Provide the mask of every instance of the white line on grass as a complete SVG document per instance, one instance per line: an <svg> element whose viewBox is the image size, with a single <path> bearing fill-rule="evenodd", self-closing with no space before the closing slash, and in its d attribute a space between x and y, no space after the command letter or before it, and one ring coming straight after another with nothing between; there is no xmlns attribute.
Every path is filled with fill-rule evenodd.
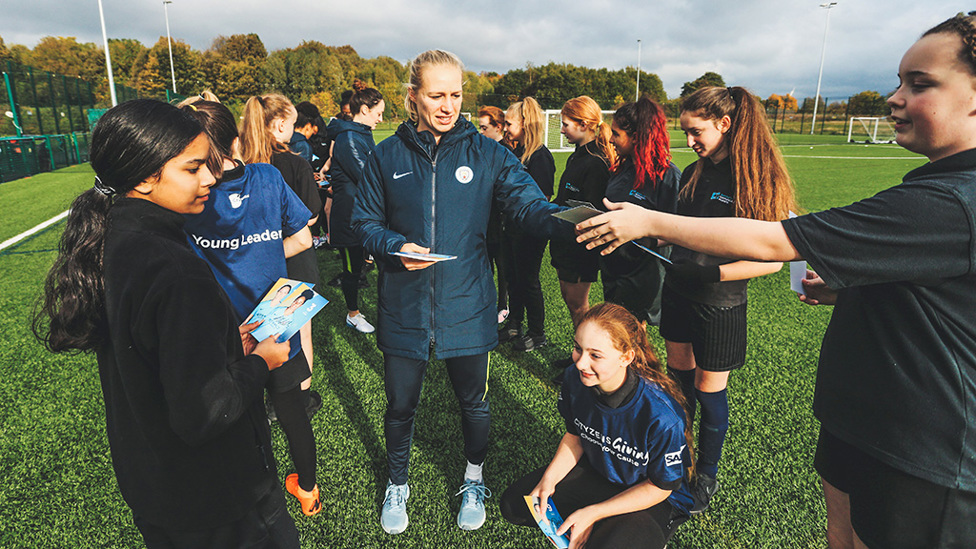
<svg viewBox="0 0 976 549"><path fill-rule="evenodd" d="M1 243L0 244L0 251L38 232L63 219L68 215L70 210L68 210L28 230Z"/></svg>
<svg viewBox="0 0 976 549"><path fill-rule="evenodd" d="M918 161L923 157L873 157L851 156L829 156L807 155L782 155L786 158L801 158L824 159L864 160L907 160Z"/></svg>

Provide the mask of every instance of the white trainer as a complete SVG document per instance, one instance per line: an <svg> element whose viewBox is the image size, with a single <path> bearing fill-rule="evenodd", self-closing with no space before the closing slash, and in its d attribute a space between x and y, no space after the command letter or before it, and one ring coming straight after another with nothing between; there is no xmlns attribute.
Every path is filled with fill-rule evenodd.
<svg viewBox="0 0 976 549"><path fill-rule="evenodd" d="M408 518L406 510L406 502L410 495L410 491L407 484L399 485L395 485L388 483L381 512L381 526L386 533L393 535L402 533L408 525Z"/></svg>
<svg viewBox="0 0 976 549"><path fill-rule="evenodd" d="M366 320L363 314L360 313L354 317L346 316L346 322L347 326L351 327L362 333L367 333L367 334L375 332L375 327Z"/></svg>

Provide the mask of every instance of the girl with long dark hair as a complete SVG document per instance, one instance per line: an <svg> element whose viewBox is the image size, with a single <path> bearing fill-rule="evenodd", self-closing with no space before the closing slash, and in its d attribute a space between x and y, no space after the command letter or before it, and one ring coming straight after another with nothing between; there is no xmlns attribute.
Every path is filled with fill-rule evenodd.
<svg viewBox="0 0 976 549"><path fill-rule="evenodd" d="M72 204L56 260L46 280L43 305L34 321L35 332L52 352L96 352L106 411L106 425L118 484L148 547L299 547L297 531L286 509L278 480L261 397L268 375L288 358L289 345L269 338L259 343L244 334L256 325L238 327L240 319L206 263L192 252L183 229L184 215L202 212L216 180L208 166L212 146L197 120L173 106L151 100L134 100L111 109L96 123L91 142L91 164L96 174L95 187L81 194Z"/></svg>
<svg viewBox="0 0 976 549"><path fill-rule="evenodd" d="M349 102L352 115L351 122L337 118L330 123L328 130L334 141L330 174L333 192L333 201L330 217L330 243L339 249L343 271L340 279L347 310L346 325L362 333L371 333L376 330L359 311L359 286L366 258L361 241L352 228L352 214L358 187L363 177L363 168L367 158L375 146L372 132L381 120L385 109L385 102L380 92L373 88L369 88L357 80L355 90Z"/></svg>

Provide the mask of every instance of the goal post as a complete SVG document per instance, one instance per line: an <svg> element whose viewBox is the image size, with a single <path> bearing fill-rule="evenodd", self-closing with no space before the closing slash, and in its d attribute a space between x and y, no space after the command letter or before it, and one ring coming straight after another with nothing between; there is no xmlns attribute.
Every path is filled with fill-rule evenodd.
<svg viewBox="0 0 976 549"><path fill-rule="evenodd" d="M544 145L551 151L560 151L565 152L574 150L574 145L568 142L565 137L561 133L561 110L552 109L543 111L545 115L544 134ZM609 124L615 111L611 110L603 110L602 113L604 122Z"/></svg>
<svg viewBox="0 0 976 549"><path fill-rule="evenodd" d="M867 143L894 143L896 135L894 129L891 125L887 117L851 117L849 123L847 141L850 143L858 142Z"/></svg>

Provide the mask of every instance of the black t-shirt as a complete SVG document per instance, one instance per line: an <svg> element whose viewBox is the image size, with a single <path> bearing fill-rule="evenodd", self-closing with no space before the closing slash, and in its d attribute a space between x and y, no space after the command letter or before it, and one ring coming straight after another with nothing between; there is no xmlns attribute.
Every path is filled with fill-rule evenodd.
<svg viewBox="0 0 976 549"><path fill-rule="evenodd" d="M608 161L601 155L595 139L575 150L567 160L566 166L560 179L560 183L554 203L567 207L567 200L575 200L588 202L598 208L603 208L603 200L610 175ZM599 252L591 250L586 250L585 246L572 240L563 240L555 239L550 242L550 253L553 266L559 269L565 269L583 271L596 268L599 263Z"/></svg>
<svg viewBox="0 0 976 549"><path fill-rule="evenodd" d="M574 200L588 202L599 208L602 204L610 174L608 161L601 154L594 139L581 147L577 147L568 159L565 170L561 176L556 198L553 202L562 206L567 206L566 200Z"/></svg>
<svg viewBox="0 0 976 549"><path fill-rule="evenodd" d="M274 152L270 163L281 172L286 183L298 196L315 217L322 213L322 202L317 190L318 186L315 180L310 164L298 155L287 152Z"/></svg>
<svg viewBox="0 0 976 549"><path fill-rule="evenodd" d="M736 193L736 186L732 171L730 159L727 157L716 164L706 159L701 161L702 169L693 196L689 199L679 194L677 210L678 215L698 217L736 217L735 197ZM748 280L741 280L710 283L704 283L674 276L670 274L665 278L665 284L677 293L694 302L720 307L731 307L746 303ZM736 260L712 256L697 252L678 246L673 246L671 258L675 263L687 262L702 265L723 265ZM681 190L687 185L693 172L694 164L687 167L683 173L680 184Z"/></svg>
<svg viewBox="0 0 976 549"><path fill-rule="evenodd" d="M926 165L906 174L903 183L852 205L782 221L790 241L831 287L838 290L838 299L822 345L813 410L827 431L897 469L943 486L976 491L976 148Z"/></svg>
<svg viewBox="0 0 976 549"><path fill-rule="evenodd" d="M312 213L313 217L321 215L323 210L323 206L310 164L306 160L295 154L288 152L275 152L272 157L271 162L281 173L286 183ZM313 284L319 284L319 271L314 248L309 248L285 260L289 277Z"/></svg>
<svg viewBox="0 0 976 549"><path fill-rule="evenodd" d="M554 159L551 153L545 146L542 146L535 151L524 165L526 169L535 181L548 200L552 197L555 171L555 164ZM516 157L520 159L525 150L523 146L519 145L513 152Z"/></svg>
<svg viewBox="0 0 976 549"><path fill-rule="evenodd" d="M655 182L645 182L637 191L632 188L636 177L636 166L628 159L624 159L610 177L605 195L611 202L629 202L647 209L670 213L675 213L677 206L678 183L681 176L680 170L672 163L661 179ZM605 276L610 278L628 276L647 269L650 265L658 266L659 260L633 245L626 245L605 256L601 256L601 270ZM652 249L656 249L656 239L640 239L640 244ZM605 209L601 201L596 206L600 209Z"/></svg>

